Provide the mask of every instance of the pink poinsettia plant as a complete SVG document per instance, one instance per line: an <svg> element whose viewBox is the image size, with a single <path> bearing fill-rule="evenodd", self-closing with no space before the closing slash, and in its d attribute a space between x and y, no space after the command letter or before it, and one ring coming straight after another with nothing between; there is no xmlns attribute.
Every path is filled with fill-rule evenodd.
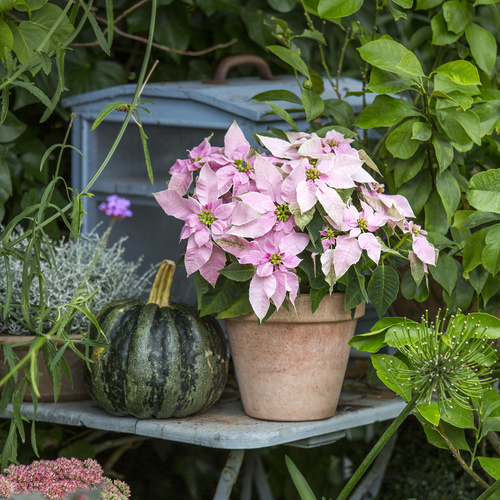
<svg viewBox="0 0 500 500"><path fill-rule="evenodd" d="M213 147L207 139L188 152L188 158L178 160L170 170L171 177L166 190L154 194L166 214L185 221L179 238L187 241L184 256L184 263L188 275L194 274L201 314L218 313L221 318L239 316L253 311L261 321L284 304L293 304L299 293L310 293L313 311L325 295L339 290L346 293L346 308L352 308L364 301L373 303L379 315L383 315L396 297L399 289L399 278L394 266L395 259L402 263L410 263L411 275L418 285L426 284L428 267L436 263L437 251L427 240L425 231L409 219L415 215L404 196L384 194L384 188L365 167L362 154L352 146L352 141L337 131L329 130L321 137L315 133L284 132L281 137L256 136L267 153L253 149L236 123L227 130L223 147Z"/></svg>

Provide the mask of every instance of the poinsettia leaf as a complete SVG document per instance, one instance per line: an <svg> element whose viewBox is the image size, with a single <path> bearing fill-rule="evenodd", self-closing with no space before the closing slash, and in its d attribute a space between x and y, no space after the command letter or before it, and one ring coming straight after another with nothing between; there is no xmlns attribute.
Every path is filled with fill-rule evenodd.
<svg viewBox="0 0 500 500"><path fill-rule="evenodd" d="M227 266L218 272L233 281L242 282L250 280L254 276L255 272L255 267L251 264L241 264L236 262Z"/></svg>
<svg viewBox="0 0 500 500"><path fill-rule="evenodd" d="M370 299L378 313L379 317L383 316L386 312L391 304L395 301L399 288L399 278L397 273L393 267L382 265L375 268L368 285L367 292Z"/></svg>

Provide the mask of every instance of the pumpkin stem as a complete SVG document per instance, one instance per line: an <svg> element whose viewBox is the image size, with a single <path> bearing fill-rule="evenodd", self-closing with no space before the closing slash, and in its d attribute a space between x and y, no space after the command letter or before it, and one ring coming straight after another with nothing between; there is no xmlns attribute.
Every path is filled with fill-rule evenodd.
<svg viewBox="0 0 500 500"><path fill-rule="evenodd" d="M164 260L161 264L154 281L147 303L154 303L161 307L170 307L170 300L173 278L175 270L175 262L168 260Z"/></svg>

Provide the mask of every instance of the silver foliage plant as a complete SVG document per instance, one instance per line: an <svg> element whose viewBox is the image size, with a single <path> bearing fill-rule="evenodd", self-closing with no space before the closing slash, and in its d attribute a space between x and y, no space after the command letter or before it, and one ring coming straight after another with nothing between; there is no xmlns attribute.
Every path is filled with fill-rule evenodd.
<svg viewBox="0 0 500 500"><path fill-rule="evenodd" d="M49 258L41 263L44 282L43 291L41 295L38 279L33 280L29 296L30 306L30 318L35 325L40 298L42 295L45 308L53 309L54 318L58 308L70 302L75 291L82 281L102 241L102 237L95 229L78 241L62 239L55 243L44 243L42 250ZM126 261L124 257L125 249L124 242L128 238L124 237L104 249L87 283L86 293L92 296L93 311L97 313L105 304L118 299L129 298L132 289L134 297L140 297L150 286L156 270L154 266L142 274L138 272L143 260L142 256L135 262ZM14 307L12 311L13 315L8 317L5 323L0 320L0 334L19 335L29 335L34 333L16 318L22 318L21 307ZM12 303L20 304L22 281L22 262L12 258L11 265L13 284ZM77 313L72 323L70 333L79 333L87 327L88 319L83 313ZM6 273L0 273L0 302L4 302L6 293ZM12 239L22 235L22 230L17 229L12 235ZM26 246L28 241L24 239L19 244ZM52 265L55 261L57 266Z"/></svg>

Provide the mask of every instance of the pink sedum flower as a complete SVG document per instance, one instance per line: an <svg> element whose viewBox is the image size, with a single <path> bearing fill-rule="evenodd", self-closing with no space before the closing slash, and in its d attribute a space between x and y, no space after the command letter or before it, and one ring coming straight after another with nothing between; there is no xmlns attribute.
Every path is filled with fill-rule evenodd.
<svg viewBox="0 0 500 500"><path fill-rule="evenodd" d="M69 494L81 490L89 490L101 488L101 498L108 500L126 500L130 498L130 490L126 483L119 481L113 481L103 476L103 471L100 465L94 459L88 459L83 462L75 458L60 458L56 460L38 460L27 466L13 464L4 470L4 475L0 477L0 497L9 499L14 495L25 495L36 492L42 494L49 500L62 500Z"/></svg>

